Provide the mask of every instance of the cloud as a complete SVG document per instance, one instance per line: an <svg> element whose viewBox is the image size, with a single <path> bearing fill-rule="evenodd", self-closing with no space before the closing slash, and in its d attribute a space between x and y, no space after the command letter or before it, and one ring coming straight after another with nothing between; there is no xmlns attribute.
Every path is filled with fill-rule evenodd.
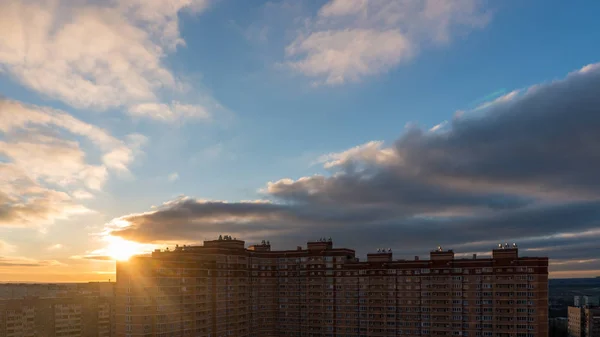
<svg viewBox="0 0 600 337"><path fill-rule="evenodd" d="M86 199L90 199L94 198L94 195L91 193L87 191L83 190L76 190L71 194L74 198L83 200Z"/></svg>
<svg viewBox="0 0 600 337"><path fill-rule="evenodd" d="M75 183L82 183L87 187L94 190L99 190L107 175L107 170L102 166L85 164L85 154L76 142L51 137L28 134L27 138L21 139L17 138L10 142L0 142L0 153L10 159L18 167L27 168L28 175L35 180L42 180L50 184L59 185L69 185Z"/></svg>
<svg viewBox="0 0 600 337"><path fill-rule="evenodd" d="M39 260L22 257L0 257L0 267L32 267L65 266L65 264L55 260Z"/></svg>
<svg viewBox="0 0 600 337"><path fill-rule="evenodd" d="M48 250L60 250L64 248L64 245L60 244L55 244L50 246L49 245Z"/></svg>
<svg viewBox="0 0 600 337"><path fill-rule="evenodd" d="M31 179L21 168L11 164L0 163L0 208L0 226L15 227L38 227L50 224L59 219L65 219L74 215L91 212L87 208L74 202L67 193L45 187Z"/></svg>
<svg viewBox="0 0 600 337"><path fill-rule="evenodd" d="M178 102L172 102L171 105L154 103L147 103L135 105L129 108L129 113L135 116L144 116L146 115L158 120L169 121L173 121L184 118L206 119L210 119L210 113L203 106L187 104L182 104Z"/></svg>
<svg viewBox="0 0 600 337"><path fill-rule="evenodd" d="M121 175L130 173L128 168L139 153L146 140L144 136L137 134L128 135L124 141L114 137L107 131L87 123L59 110L23 104L15 101L0 99L0 134L3 138L0 142L0 155L6 160L0 163L0 225L15 227L51 225L56 219L64 219L73 215L91 212L87 208L78 204L74 199L88 199L101 190L110 173ZM90 163L89 149L81 145L89 143L101 153L95 164Z"/></svg>
<svg viewBox="0 0 600 337"><path fill-rule="evenodd" d="M494 105L498 103L508 102L515 98L520 93L518 90L514 90L507 94L504 94L498 97L491 101L483 102L485 103L480 104L474 109L475 111L484 109Z"/></svg>
<svg viewBox="0 0 600 337"><path fill-rule="evenodd" d="M168 181L171 182L177 181L179 178L179 174L176 172L171 173L168 177Z"/></svg>
<svg viewBox="0 0 600 337"><path fill-rule="evenodd" d="M169 202L149 212L125 215L106 225L111 235L141 242L186 242L191 237L212 237L225 233L252 241L268 238L279 248L293 246L313 236L332 236L341 245L352 247L363 253L373 247L391 247L401 255L427 254L428 249L439 244L460 249L463 253L488 252L499 241L522 242L521 249L528 255L548 255L558 261L579 261L576 268L561 262L553 263L551 271L558 273L568 270L597 270L596 250L580 248L597 246L600 223L599 155L600 139L600 99L596 93L600 88L600 67L587 66L559 80L534 86L509 99L495 100L484 110L466 112L446 125L444 132L430 132L410 124L398 139L390 145L374 141L341 152L324 155L318 159L331 173L270 182L262 191L269 203L242 202L228 203L183 197Z"/></svg>
<svg viewBox="0 0 600 337"><path fill-rule="evenodd" d="M301 56L299 59L288 63L291 68L310 77L318 77L325 76L325 83L333 85L351 81L357 81L365 76L378 74L386 71L402 61L411 57L413 51L409 41L399 30L378 31L369 29L348 29L350 30L334 31L330 30L312 33L306 38L299 38L285 48L287 57Z"/></svg>
<svg viewBox="0 0 600 337"><path fill-rule="evenodd" d="M372 141L365 144L357 146L339 153L331 153L319 157L317 161L319 163L323 163L325 168L332 168L346 163L350 160L361 159L359 160L370 161L380 164L391 163L399 159L391 149L382 150L383 142L381 141Z"/></svg>
<svg viewBox="0 0 600 337"><path fill-rule="evenodd" d="M105 261L115 261L115 258L110 256L104 255L76 255L70 257L71 259L82 260L86 260Z"/></svg>
<svg viewBox="0 0 600 337"><path fill-rule="evenodd" d="M440 123L429 129L430 132L440 132L444 131L445 127L448 125L448 121L444 121Z"/></svg>
<svg viewBox="0 0 600 337"><path fill-rule="evenodd" d="M490 14L480 10L481 2L470 0L443 2L434 0L420 1L409 1L385 0L379 1L349 0L331 0L321 8L315 18L308 19L300 33L293 42L286 47L287 65L295 71L316 79L316 83L335 85L359 81L365 77L386 72L414 57L423 47L448 43L453 35L485 26L490 18Z"/></svg>
<svg viewBox="0 0 600 337"><path fill-rule="evenodd" d="M94 1L90 0L74 1L32 0L24 1L10 0L0 3L0 30L8 33L0 35L0 69L24 86L77 108L90 108L100 110L123 107L132 107L125 111L159 120L165 119L165 115L181 117L196 116L207 108L177 103L180 107L166 111L162 109L142 109L138 106L153 105L160 106L165 99L183 94L181 88L190 85L175 75L165 66L164 58L185 43L180 34L178 16L182 11L199 13L207 7L207 0L168 0L158 1L124 0Z"/></svg>
<svg viewBox="0 0 600 337"><path fill-rule="evenodd" d="M0 241L0 252L5 253L12 253L16 251L16 246L9 243L5 241L1 240Z"/></svg>
<svg viewBox="0 0 600 337"><path fill-rule="evenodd" d="M24 136L37 138L42 141L57 138L55 133L48 136L48 129L55 128L66 131L73 135L87 138L103 152L102 162L106 167L120 171L126 171L129 164L133 161L135 152L146 142L145 136L138 134L131 134L127 136L129 142L124 142L115 138L107 131L80 120L62 111L33 105L25 105L19 102L0 98L0 132L6 134L18 130L27 132Z"/></svg>

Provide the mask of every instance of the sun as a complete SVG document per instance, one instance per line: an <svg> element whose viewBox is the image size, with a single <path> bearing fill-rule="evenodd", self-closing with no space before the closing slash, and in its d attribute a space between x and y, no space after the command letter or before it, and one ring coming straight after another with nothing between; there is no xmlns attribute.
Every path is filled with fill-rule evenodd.
<svg viewBox="0 0 600 337"><path fill-rule="evenodd" d="M143 245L135 242L129 241L123 239L118 237L109 236L105 239L108 241L108 245L104 248L109 256L116 260L123 261L127 260L134 255L143 253Z"/></svg>

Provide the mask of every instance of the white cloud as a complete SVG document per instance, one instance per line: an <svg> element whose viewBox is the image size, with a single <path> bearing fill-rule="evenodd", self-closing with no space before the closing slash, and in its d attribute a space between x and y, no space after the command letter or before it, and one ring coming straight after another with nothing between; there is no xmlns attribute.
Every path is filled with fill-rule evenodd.
<svg viewBox="0 0 600 337"><path fill-rule="evenodd" d="M8 158L18 167L25 169L33 180L42 180L50 184L65 186L82 183L88 188L96 190L100 189L107 176L107 169L102 166L85 164L85 154L76 142L53 137L29 134L21 139L16 137L7 142L0 141L0 154Z"/></svg>
<svg viewBox="0 0 600 337"><path fill-rule="evenodd" d="M479 8L480 2L473 0L441 1L435 0L416 1L410 0L382 0L378 1L356 0L331 0L320 9L316 17L309 20L302 32L286 49L287 63L290 68L307 76L317 79L317 83L333 85L358 81L367 76L374 75L388 71L415 56L422 47L432 44L441 44L449 42L456 29L461 28L466 31L483 26L489 21L489 14L482 12Z"/></svg>
<svg viewBox="0 0 600 337"><path fill-rule="evenodd" d="M179 174L176 172L171 173L168 177L168 181L171 182L177 181L179 178Z"/></svg>
<svg viewBox="0 0 600 337"><path fill-rule="evenodd" d="M473 109L475 111L485 109L490 107L491 106L509 102L511 101L519 95L522 92L518 90L514 90L491 101L485 102L479 105Z"/></svg>
<svg viewBox="0 0 600 337"><path fill-rule="evenodd" d="M170 104L171 105L155 103L146 103L134 105L129 108L129 114L136 116L148 116L156 120L169 121L175 121L182 118L207 119L210 119L210 114L206 108L201 105L185 104L175 101Z"/></svg>
<svg viewBox="0 0 600 337"><path fill-rule="evenodd" d="M86 199L90 199L94 198L94 195L91 193L85 190L77 190L71 193L71 194L74 198L82 200Z"/></svg>
<svg viewBox="0 0 600 337"><path fill-rule="evenodd" d="M438 132L444 130L448 125L448 121L444 121L436 125L429 129L430 132Z"/></svg>
<svg viewBox="0 0 600 337"><path fill-rule="evenodd" d="M166 55L184 42L179 33L178 13L183 10L198 12L207 7L207 0L125 0L95 1L89 0L73 1L32 0L28 1L8 0L0 2L0 31L6 32L0 35L0 68L20 83L52 98L58 99L78 108L92 108L101 110L145 104L160 104L164 95L175 95L184 84L162 62ZM153 111L147 111L150 117L160 119L152 115Z"/></svg>
<svg viewBox="0 0 600 337"><path fill-rule="evenodd" d="M64 248L65 247L61 244L55 244L50 246L49 245L48 250L59 250Z"/></svg>
<svg viewBox="0 0 600 337"><path fill-rule="evenodd" d="M370 29L351 29L347 30L331 30L312 33L306 38L302 37L298 38L285 49L288 56L301 56L298 60L288 63L292 68L308 76L315 77L325 77L324 83L333 85L350 81L357 81L365 76L377 74L386 71L401 61L410 57L412 52L410 41L398 30L379 31Z"/></svg>
<svg viewBox="0 0 600 337"><path fill-rule="evenodd" d="M111 172L122 174L129 173L129 166L146 140L144 136L137 134L128 135L126 141L119 140L105 130L82 121L62 111L34 106L26 106L16 101L0 100L0 153L8 162L0 162L0 225L14 227L36 226L41 227L75 215L91 211L78 203L73 199L88 199L93 197L92 192L101 190ZM100 151L98 162L91 165L88 150L80 145L80 140L88 141Z"/></svg>
<svg viewBox="0 0 600 337"><path fill-rule="evenodd" d="M383 148L384 143L381 141L371 141L361 145L357 146L341 152L335 153L330 153L319 157L317 162L324 164L324 168L332 168L345 165L351 162L361 161L384 165L388 163L396 163L399 159L397 155L392 148Z"/></svg>
<svg viewBox="0 0 600 337"><path fill-rule="evenodd" d="M73 202L71 198L68 194L61 191L46 187L30 178L24 168L18 166L10 163L0 163L0 227L35 227L42 228L47 225L51 224L60 219L65 219L75 215L90 212L90 210Z"/></svg>
<svg viewBox="0 0 600 337"><path fill-rule="evenodd" d="M138 134L128 135L128 144L114 137L107 131L82 121L62 111L36 106L26 106L16 101L0 100L0 132L7 133L16 130L29 130L29 137L33 137L41 143L49 141L60 142L58 138L41 135L39 127L48 129L57 128L66 131L75 136L82 136L88 139L93 143L103 152L102 161L106 167L119 171L126 171L128 166L133 160L135 153L146 141L145 136ZM78 147L76 143L63 141L63 145L71 146L71 155L75 155L74 147ZM77 155L83 157L82 152ZM98 168L96 173L100 173Z"/></svg>

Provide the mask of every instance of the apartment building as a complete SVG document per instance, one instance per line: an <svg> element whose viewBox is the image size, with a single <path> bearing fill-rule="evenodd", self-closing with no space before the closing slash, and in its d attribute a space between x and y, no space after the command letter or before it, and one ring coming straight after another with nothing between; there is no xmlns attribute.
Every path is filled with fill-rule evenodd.
<svg viewBox="0 0 600 337"><path fill-rule="evenodd" d="M568 311L568 333L569 337L600 337L600 307L580 306L569 306Z"/></svg>
<svg viewBox="0 0 600 337"><path fill-rule="evenodd" d="M114 337L113 319L114 315L114 303L112 297L80 297L44 298L35 298L31 297L20 299L0 300L0 337Z"/></svg>
<svg viewBox="0 0 600 337"><path fill-rule="evenodd" d="M245 248L245 242L226 236L217 240L205 241L203 246L184 246L169 250L157 250L150 255L133 257L128 261L117 263L116 328L118 337L141 336L169 337L174 336L250 336L263 337L276 336L327 337L394 336L547 337L548 330L548 259L544 257L519 257L517 246L502 245L492 251L491 257L455 258L453 251L439 248L431 252L428 260L395 260L391 251L383 249L368 255L366 261L359 261L352 249L334 248L331 240L320 239L293 250L273 251L268 241Z"/></svg>

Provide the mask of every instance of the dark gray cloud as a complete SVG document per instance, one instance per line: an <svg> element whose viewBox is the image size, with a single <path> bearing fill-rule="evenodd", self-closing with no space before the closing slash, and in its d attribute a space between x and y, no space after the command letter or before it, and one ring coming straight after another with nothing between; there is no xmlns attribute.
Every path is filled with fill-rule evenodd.
<svg viewBox="0 0 600 337"><path fill-rule="evenodd" d="M267 185L266 191L271 203L228 203L181 199L175 200L154 211L122 217L130 226L113 229L113 235L144 242L186 241L195 242L223 233L250 240L270 239L277 248L293 247L309 239L326 236L334 237L336 244L354 248L360 253L379 247L391 247L402 257L425 254L439 244L467 253L491 251L496 242L521 241L526 255L548 255L562 261L589 261L575 265L596 268L591 255L599 253L592 247L600 234L593 231L600 229L600 97L600 65L593 65L568 75L565 79L537 86L499 99L485 108L465 113L454 119L447 130L431 132L411 127L390 147L384 148L378 143L371 143L340 153L324 157L325 166L333 171L328 175L317 175L296 180L284 179ZM552 266L556 271L569 270L569 263L559 263Z"/></svg>
<svg viewBox="0 0 600 337"><path fill-rule="evenodd" d="M600 97L600 65L596 64L570 74L563 80L531 88L518 96L490 106L484 113L454 119L450 132L431 135L415 129L401 137L395 144L395 149L411 167L419 167L421 175L434 177L438 180L461 181L465 183L483 182L488 189L490 184L530 189L530 193L554 191L567 194L576 193L596 196L600 194L600 177L597 173L600 166Z"/></svg>

